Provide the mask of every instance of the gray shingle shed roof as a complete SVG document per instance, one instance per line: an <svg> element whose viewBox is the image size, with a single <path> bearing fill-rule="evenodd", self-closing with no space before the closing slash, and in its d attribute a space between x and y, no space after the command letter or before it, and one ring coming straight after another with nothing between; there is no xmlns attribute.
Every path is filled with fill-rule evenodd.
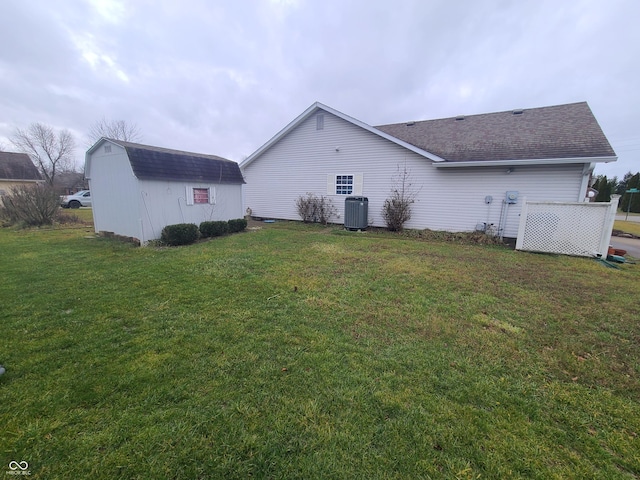
<svg viewBox="0 0 640 480"><path fill-rule="evenodd" d="M237 163L217 156L175 150L110 139L105 139L125 148L135 176L142 180L194 181L206 183L239 184L245 183Z"/></svg>
<svg viewBox="0 0 640 480"><path fill-rule="evenodd" d="M615 153L605 136L586 102L571 104L458 117L378 126L376 128L403 141L432 153L450 162L505 160L551 159L602 157L614 157Z"/></svg>
<svg viewBox="0 0 640 480"><path fill-rule="evenodd" d="M42 177L28 155L24 153L4 152L0 152L0 179L9 180L42 180Z"/></svg>

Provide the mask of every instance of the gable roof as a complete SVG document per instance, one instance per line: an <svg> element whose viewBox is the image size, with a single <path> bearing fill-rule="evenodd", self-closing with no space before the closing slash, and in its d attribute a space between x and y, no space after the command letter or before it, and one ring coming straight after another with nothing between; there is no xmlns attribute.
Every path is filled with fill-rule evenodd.
<svg viewBox="0 0 640 480"><path fill-rule="evenodd" d="M87 151L87 157L104 142L111 142L124 148L128 157L135 176L141 180L195 181L199 182L229 184L241 184L245 183L237 163L218 156L169 149L116 140L107 138L103 138Z"/></svg>
<svg viewBox="0 0 640 480"><path fill-rule="evenodd" d="M442 162L443 159L415 145L409 143L401 139L388 134L365 123L336 110L319 102L315 102L255 152L241 162L240 167L243 168L251 163L291 131L319 110L332 114L352 124L357 126L410 150L428 158L436 162Z"/></svg>
<svg viewBox="0 0 640 480"><path fill-rule="evenodd" d="M536 159L542 160L608 158L616 155L586 102L571 104L440 119L378 126L377 128L420 148L427 149L450 162L512 161Z"/></svg>
<svg viewBox="0 0 640 480"><path fill-rule="evenodd" d="M0 179L7 180L24 180L39 181L43 178L33 163L28 155L24 153L4 152L0 152Z"/></svg>
<svg viewBox="0 0 640 480"><path fill-rule="evenodd" d="M266 143L241 163L240 168L246 167L301 123L319 110L323 110L427 158L433 161L433 166L440 168L448 167L487 166L508 164L541 164L606 162L615 161L617 157L586 102L441 119L392 124L373 127L320 103L316 102L286 126Z"/></svg>

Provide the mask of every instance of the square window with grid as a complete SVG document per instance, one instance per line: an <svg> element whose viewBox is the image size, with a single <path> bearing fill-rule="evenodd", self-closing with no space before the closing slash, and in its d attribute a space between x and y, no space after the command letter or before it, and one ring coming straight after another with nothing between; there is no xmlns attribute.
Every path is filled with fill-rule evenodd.
<svg viewBox="0 0 640 480"><path fill-rule="evenodd" d="M354 175L336 175L336 194L341 195L351 195L353 192L353 187Z"/></svg>
<svg viewBox="0 0 640 480"><path fill-rule="evenodd" d="M194 204L208 204L209 202L209 189L207 188L193 188L193 200Z"/></svg>

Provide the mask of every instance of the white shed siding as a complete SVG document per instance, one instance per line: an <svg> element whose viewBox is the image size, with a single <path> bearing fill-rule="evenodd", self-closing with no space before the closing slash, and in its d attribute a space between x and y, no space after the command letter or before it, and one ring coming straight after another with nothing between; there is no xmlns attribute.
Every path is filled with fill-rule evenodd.
<svg viewBox="0 0 640 480"><path fill-rule="evenodd" d="M324 116L324 129L316 130L316 116L312 115L242 170L247 181L244 191L244 205L251 209L253 216L299 220L294 201L308 192L327 196L327 175L363 175L362 195L369 198L369 223L374 226L384 226L381 211L384 201L390 194L394 179L405 166L410 173L409 180L417 195L412 218L406 226L410 228L457 231L472 231L478 223L493 223L498 227L506 191L517 190L520 196L533 200L576 201L582 194L582 164L550 166L528 166L514 167L513 173L507 174L507 167L435 168L432 161L327 112L321 112ZM508 207L504 236L516 237L521 201ZM345 195L329 195L339 213L338 224L343 221ZM487 195L494 197L491 204L484 203Z"/></svg>
<svg viewBox="0 0 640 480"><path fill-rule="evenodd" d="M139 182L140 196L140 204L144 241L159 238L162 230L167 225L181 223L193 223L197 225L204 221L237 219L243 217L242 206L242 185L213 184L205 183L147 180ZM210 194L215 196L215 203L205 204L187 204L187 187L194 188L210 188Z"/></svg>
<svg viewBox="0 0 640 480"><path fill-rule="evenodd" d="M229 220L243 217L242 202L242 185L212 184L207 183L148 180L139 180L135 177L128 157L124 148L108 142L112 150L108 154L102 145L91 153L87 166L87 175L92 193L94 223L96 232L105 231L139 239L143 243L159 238L162 230L166 225L180 223L200 223L207 220ZM187 187L196 188L210 188L211 194L215 196L215 204L205 204L187 205L186 199Z"/></svg>
<svg viewBox="0 0 640 480"><path fill-rule="evenodd" d="M93 200L93 210L95 232L105 231L114 232L120 235L133 237L142 240L140 223L139 200L136 194L138 181L134 175L131 166L124 148L110 143L111 153L105 153L104 145L97 149L91 154L86 174L88 178Z"/></svg>

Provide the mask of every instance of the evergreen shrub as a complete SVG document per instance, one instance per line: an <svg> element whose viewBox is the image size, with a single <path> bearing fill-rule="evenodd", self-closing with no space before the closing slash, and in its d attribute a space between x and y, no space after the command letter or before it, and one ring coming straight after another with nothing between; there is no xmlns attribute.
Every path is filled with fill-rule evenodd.
<svg viewBox="0 0 640 480"><path fill-rule="evenodd" d="M199 228L201 236L205 238L220 236L226 234L230 230L227 221L205 221L201 223Z"/></svg>
<svg viewBox="0 0 640 480"><path fill-rule="evenodd" d="M240 232L246 229L247 225L247 220L243 218L238 218L240 219L232 219L228 221L228 229L230 233L233 233Z"/></svg>
<svg viewBox="0 0 640 480"><path fill-rule="evenodd" d="M197 225L190 223L181 223L183 224L166 225L161 232L161 241L166 244L172 246L185 245L193 243L199 238L199 230Z"/></svg>

